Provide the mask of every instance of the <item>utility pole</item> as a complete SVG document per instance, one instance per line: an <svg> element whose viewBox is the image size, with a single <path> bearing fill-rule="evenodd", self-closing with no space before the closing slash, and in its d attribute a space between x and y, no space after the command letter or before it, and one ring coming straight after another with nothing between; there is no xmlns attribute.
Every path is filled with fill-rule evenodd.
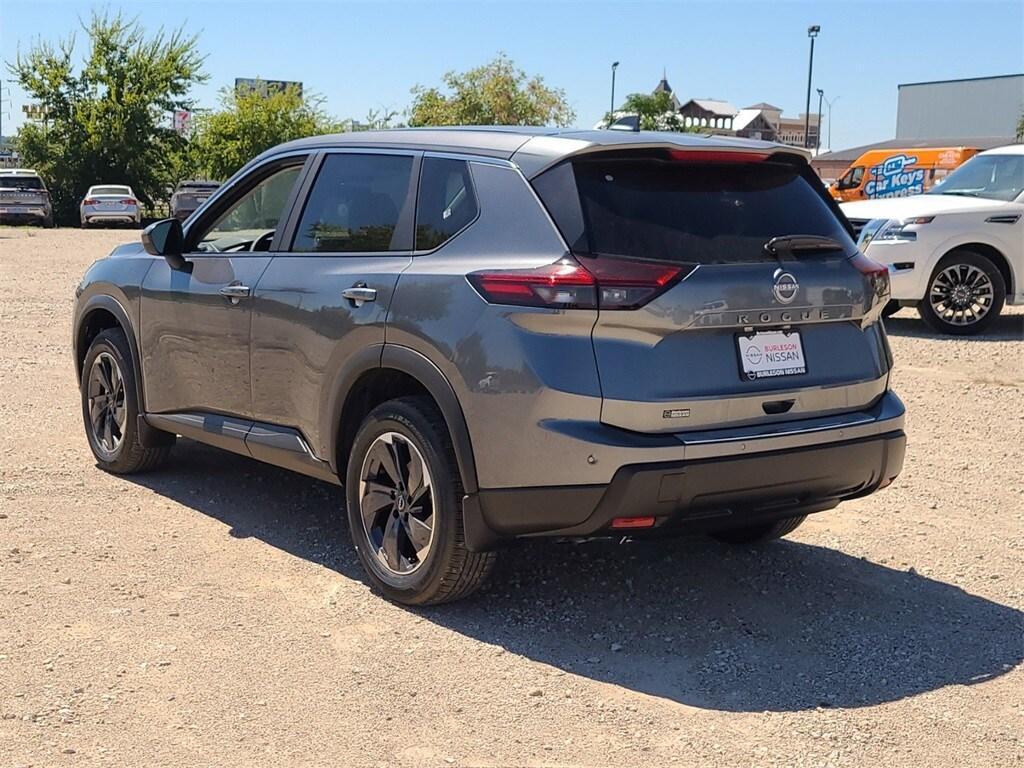
<svg viewBox="0 0 1024 768"><path fill-rule="evenodd" d="M809 112L811 93L813 68L814 46L815 39L821 29L819 25L813 25L808 27L807 33L810 40L810 54L806 97L805 112L805 133L804 148L808 148L809 140Z"/></svg>

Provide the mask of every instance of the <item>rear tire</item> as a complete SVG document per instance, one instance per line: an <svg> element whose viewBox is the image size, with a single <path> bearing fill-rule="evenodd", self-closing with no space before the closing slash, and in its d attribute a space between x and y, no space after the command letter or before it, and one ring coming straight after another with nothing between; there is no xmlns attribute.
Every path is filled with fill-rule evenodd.
<svg viewBox="0 0 1024 768"><path fill-rule="evenodd" d="M349 458L345 480L347 517L354 546L372 587L393 601L409 605L437 604L467 597L482 586L496 561L496 553L468 551L465 544L462 504L464 490L445 420L431 399L422 395L389 400L371 411L356 435Z"/></svg>
<svg viewBox="0 0 1024 768"><path fill-rule="evenodd" d="M784 537L798 528L806 520L806 515L802 515L769 522L757 525L727 529L712 533L713 537L723 542L731 544L752 544L769 541Z"/></svg>
<svg viewBox="0 0 1024 768"><path fill-rule="evenodd" d="M115 474L129 474L153 470L165 461L175 440L172 435L168 445L147 448L140 443L138 427L139 406L136 394L135 373L126 335L119 329L107 329L98 334L90 346L83 365L81 380L81 395L83 418L89 445L100 468Z"/></svg>
<svg viewBox="0 0 1024 768"><path fill-rule="evenodd" d="M998 268L989 258L968 249L956 249L942 258L929 280L927 294L918 304L919 313L926 324L936 332L954 335L970 335L982 332L998 317L1004 305L1006 288L1002 274Z"/></svg>

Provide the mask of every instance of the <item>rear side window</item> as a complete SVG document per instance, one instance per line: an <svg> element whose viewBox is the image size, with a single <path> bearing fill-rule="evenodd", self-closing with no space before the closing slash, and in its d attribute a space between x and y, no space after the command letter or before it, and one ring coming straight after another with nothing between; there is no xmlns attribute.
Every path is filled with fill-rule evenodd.
<svg viewBox="0 0 1024 768"><path fill-rule="evenodd" d="M397 241L399 218L408 193L413 159L409 156L366 154L331 154L324 159L305 206L290 250L298 252L382 252L405 249Z"/></svg>
<svg viewBox="0 0 1024 768"><path fill-rule="evenodd" d="M838 239L851 253L855 246L819 191L815 189L799 167L775 162L727 163L697 163L650 158L596 157L558 166L535 179L536 190L574 251L692 264L716 264L754 262L775 259L763 249L767 240L780 235L818 235Z"/></svg>
<svg viewBox="0 0 1024 768"><path fill-rule="evenodd" d="M43 190L44 186L42 181L39 177L33 176L7 175L2 175L0 178L0 187L16 188L26 190Z"/></svg>
<svg viewBox="0 0 1024 768"><path fill-rule="evenodd" d="M417 208L415 249L428 250L437 248L460 231L475 219L478 213L478 203L473 189L468 163L459 160L428 157L423 160Z"/></svg>

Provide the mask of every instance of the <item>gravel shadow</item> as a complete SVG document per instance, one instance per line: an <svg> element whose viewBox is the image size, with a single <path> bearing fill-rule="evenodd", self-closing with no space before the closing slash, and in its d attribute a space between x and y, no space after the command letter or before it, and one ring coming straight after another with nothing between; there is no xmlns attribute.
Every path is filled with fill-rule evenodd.
<svg viewBox="0 0 1024 768"><path fill-rule="evenodd" d="M923 338L950 342L959 341L982 342L1017 340L1024 340L1024 314L1002 314L996 318L984 333L971 336L959 336L937 333L931 330L920 318L916 312L904 310L898 315L883 320L888 335L912 338Z"/></svg>
<svg viewBox="0 0 1024 768"><path fill-rule="evenodd" d="M725 711L795 711L821 707L860 707L893 701L951 685L972 685L1005 674L1024 660L1024 613L940 581L853 557L825 547L782 541L759 548L732 549L702 537L654 542L593 542L584 544L532 541L505 550L487 590L465 602L415 611L437 625L568 672L692 706ZM344 499L339 488L182 439L165 470L128 479L230 525L233 537L255 537L290 554L327 566L349 579L363 578L340 511Z"/></svg>

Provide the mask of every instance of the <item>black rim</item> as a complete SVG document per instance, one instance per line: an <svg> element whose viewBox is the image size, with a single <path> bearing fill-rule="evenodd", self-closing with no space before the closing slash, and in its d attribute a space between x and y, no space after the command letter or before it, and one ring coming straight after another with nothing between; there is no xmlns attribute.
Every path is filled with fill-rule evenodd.
<svg viewBox="0 0 1024 768"><path fill-rule="evenodd" d="M111 354L102 351L94 360L90 370L87 385L87 402L88 416L93 442L102 454L109 457L117 452L123 440L126 417L125 386L124 380L116 361Z"/></svg>
<svg viewBox="0 0 1024 768"><path fill-rule="evenodd" d="M394 575L406 576L420 568L429 553L434 537L434 503L430 473L423 456L413 443L400 433L388 432L376 438L367 451L360 471L359 488L359 504L364 534L374 555L381 566Z"/></svg>

